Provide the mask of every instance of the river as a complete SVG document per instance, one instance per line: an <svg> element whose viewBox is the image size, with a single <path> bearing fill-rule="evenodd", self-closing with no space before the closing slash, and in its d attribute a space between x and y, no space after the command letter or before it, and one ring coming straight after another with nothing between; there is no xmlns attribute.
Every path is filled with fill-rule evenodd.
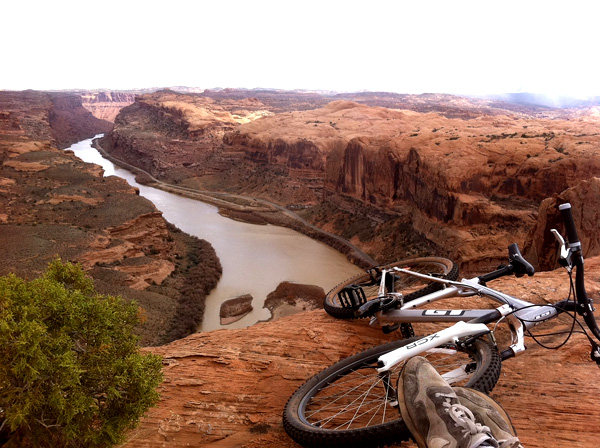
<svg viewBox="0 0 600 448"><path fill-rule="evenodd" d="M361 271L349 262L345 256L326 245L290 229L271 225L257 225L244 223L222 217L215 206L136 183L134 174L113 164L92 147L92 139L86 139L68 148L84 161L101 165L105 176L115 175L126 179L128 183L140 190L140 195L150 200L162 212L165 219L187 233L208 241L214 247L223 267L223 275L217 286L206 299L206 307L203 321L199 330L208 331L223 328L242 328L270 318L270 312L263 308L265 297L283 281L319 285L326 291L347 278ZM220 325L220 307L222 302L249 293L253 298L253 311L237 322L224 326Z"/></svg>

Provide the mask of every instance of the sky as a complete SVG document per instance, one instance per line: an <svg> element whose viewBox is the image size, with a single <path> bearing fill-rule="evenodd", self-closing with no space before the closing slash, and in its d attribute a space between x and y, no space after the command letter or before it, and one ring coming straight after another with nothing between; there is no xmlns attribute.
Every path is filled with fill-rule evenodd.
<svg viewBox="0 0 600 448"><path fill-rule="evenodd" d="M268 88L347 91L386 91L402 93L426 93L481 94L525 92L579 96L600 95L600 25L600 2L588 0L538 1L384 0L277 0L195 0L118 0L0 0L0 40L0 89L18 90L95 89L125 89L182 86L205 88Z"/></svg>

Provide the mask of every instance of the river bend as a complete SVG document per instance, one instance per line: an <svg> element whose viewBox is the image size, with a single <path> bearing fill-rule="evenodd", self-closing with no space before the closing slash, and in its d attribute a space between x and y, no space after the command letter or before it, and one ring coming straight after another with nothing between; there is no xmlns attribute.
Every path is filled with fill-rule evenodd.
<svg viewBox="0 0 600 448"><path fill-rule="evenodd" d="M270 318L270 312L262 307L266 296L283 281L319 285L327 291L338 283L361 271L341 254L328 246L290 229L271 225L255 225L232 220L219 215L217 208L205 203L137 183L134 174L113 164L92 147L92 139L87 139L68 147L83 161L101 165L105 176L115 175L126 179L129 184L139 189L141 195L150 200L162 212L165 219L187 233L206 240L214 247L223 267L223 275L217 286L206 299L206 309L200 330L207 331L223 328L242 328ZM237 322L224 326L220 325L219 311L222 302L249 293L253 298L253 311Z"/></svg>

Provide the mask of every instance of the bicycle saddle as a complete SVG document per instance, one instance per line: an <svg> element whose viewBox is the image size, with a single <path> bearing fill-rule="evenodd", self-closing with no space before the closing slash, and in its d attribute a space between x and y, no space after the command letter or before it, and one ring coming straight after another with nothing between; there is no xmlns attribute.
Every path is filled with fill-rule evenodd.
<svg viewBox="0 0 600 448"><path fill-rule="evenodd" d="M531 277L535 272L535 268L523 257L517 244L514 243L509 246L509 264L513 267L513 272L518 278L526 274Z"/></svg>

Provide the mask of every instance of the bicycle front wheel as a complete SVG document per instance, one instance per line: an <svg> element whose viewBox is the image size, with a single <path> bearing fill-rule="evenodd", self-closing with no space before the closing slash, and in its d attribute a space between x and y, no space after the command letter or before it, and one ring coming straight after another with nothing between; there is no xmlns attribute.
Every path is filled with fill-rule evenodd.
<svg viewBox="0 0 600 448"><path fill-rule="evenodd" d="M295 392L286 405L283 417L283 424L286 431L295 441L306 447L373 447L408 440L410 433L400 416L396 391L398 379L403 362L384 374L377 373L377 360L381 355L420 339L416 337L380 345L340 361L311 378ZM482 339L477 339L470 347L463 349L453 344L443 344L422 354L450 384L471 387L488 394L493 389L500 375L501 361L496 347Z"/></svg>
<svg viewBox="0 0 600 448"><path fill-rule="evenodd" d="M333 288L326 296L324 300L324 309L335 318L350 319L355 318L355 311L367 301L377 297L382 276L381 269L397 267L428 275L454 280L458 277L458 265L448 259L439 257L423 257L403 260L384 266L368 270L366 272L350 278ZM441 289L443 284L432 282L417 277L399 273L391 273L386 277L385 288L386 293L393 292L402 293L406 302Z"/></svg>

